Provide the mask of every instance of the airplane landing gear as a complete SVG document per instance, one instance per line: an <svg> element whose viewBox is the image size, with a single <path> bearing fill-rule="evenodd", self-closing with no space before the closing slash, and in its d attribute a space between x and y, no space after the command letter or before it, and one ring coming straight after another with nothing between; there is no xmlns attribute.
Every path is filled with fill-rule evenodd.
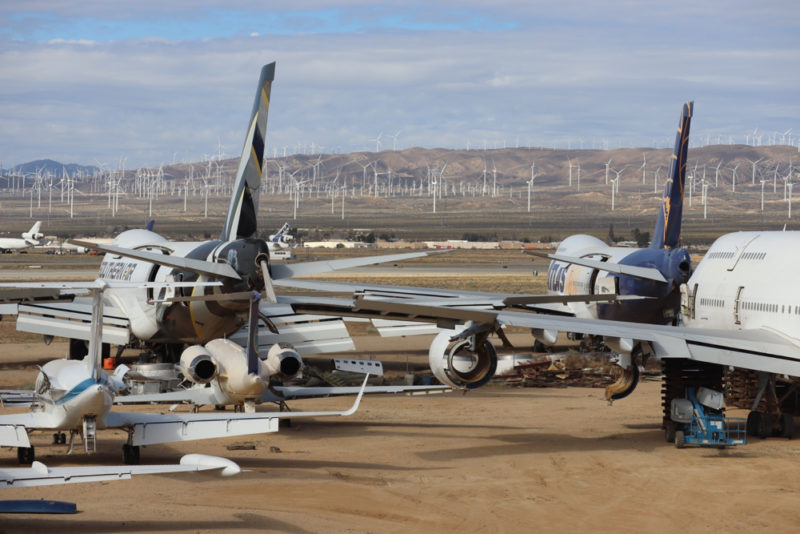
<svg viewBox="0 0 800 534"><path fill-rule="evenodd" d="M28 465L32 464L35 458L35 451L33 446L29 447L19 447L17 453L18 451L18 462L21 464Z"/></svg>
<svg viewBox="0 0 800 534"><path fill-rule="evenodd" d="M776 391L776 378L774 374L761 372L758 378L758 391L747 419L747 431L748 435L764 438L772 436L792 438L794 433L794 420L792 414L781 410L781 402ZM766 411L762 411L758 409L762 399L765 401Z"/></svg>
<svg viewBox="0 0 800 534"><path fill-rule="evenodd" d="M140 462L140 447L127 444L123 444L123 463L126 465L138 465Z"/></svg>

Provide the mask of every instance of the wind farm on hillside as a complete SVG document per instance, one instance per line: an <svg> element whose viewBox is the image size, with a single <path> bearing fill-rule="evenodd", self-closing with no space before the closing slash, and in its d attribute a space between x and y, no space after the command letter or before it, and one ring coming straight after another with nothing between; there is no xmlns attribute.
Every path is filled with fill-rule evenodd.
<svg viewBox="0 0 800 534"><path fill-rule="evenodd" d="M265 229L290 221L308 235L342 238L371 233L403 239L457 239L466 235L475 240L555 240L580 231L605 238L612 223L618 235L628 238L635 229L649 232L669 168L670 149L635 148L608 150L516 148L481 150L413 149L343 154L298 154L267 159L266 181L261 190L259 213ZM106 235L125 228L141 226L154 219L167 234L205 236L205 229L218 227L226 211L237 160L220 155L199 162L165 165L150 169L124 169L124 158L113 168L107 164L87 170L29 166L27 171L5 171L0 187L3 227L10 232L26 230L32 220L43 220L48 235ZM797 147L777 144L772 146L714 145L690 149L687 170L684 239L690 242L708 241L730 229L773 229L791 225L800 215L792 212L793 183L797 180Z"/></svg>

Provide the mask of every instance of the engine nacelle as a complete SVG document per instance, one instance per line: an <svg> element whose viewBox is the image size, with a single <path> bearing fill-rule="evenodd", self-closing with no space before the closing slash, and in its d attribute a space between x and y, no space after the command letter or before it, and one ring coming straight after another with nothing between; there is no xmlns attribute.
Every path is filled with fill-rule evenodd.
<svg viewBox="0 0 800 534"><path fill-rule="evenodd" d="M429 349L429 362L431 370L438 380L444 384L460 389L475 389L484 385L494 376L497 366L497 355L493 345L485 337L473 348L471 338L457 340L451 343L450 338L459 332L454 330L446 330L439 333L434 339Z"/></svg>
<svg viewBox="0 0 800 534"><path fill-rule="evenodd" d="M283 379L289 379L298 375L302 368L303 364L302 358L293 348L283 347L276 343L269 350L266 358L262 360L262 375L265 379L271 376L276 376Z"/></svg>
<svg viewBox="0 0 800 534"><path fill-rule="evenodd" d="M24 232L23 234L22 232L22 237L27 240L39 240L44 238L44 234L40 232Z"/></svg>
<svg viewBox="0 0 800 534"><path fill-rule="evenodd" d="M546 346L551 346L555 345L558 339L559 331L557 330L544 329L536 328L532 328L531 331L534 338Z"/></svg>
<svg viewBox="0 0 800 534"><path fill-rule="evenodd" d="M216 377L218 372L218 367L214 359L206 348L200 345L193 345L184 350L180 358L179 367L181 372L185 378L195 383L202 384L206 384Z"/></svg>

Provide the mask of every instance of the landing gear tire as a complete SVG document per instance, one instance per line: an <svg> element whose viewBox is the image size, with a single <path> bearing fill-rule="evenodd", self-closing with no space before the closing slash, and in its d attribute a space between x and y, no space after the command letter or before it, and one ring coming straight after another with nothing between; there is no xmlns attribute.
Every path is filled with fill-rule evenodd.
<svg viewBox="0 0 800 534"><path fill-rule="evenodd" d="M123 460L124 464L129 465L138 465L140 462L140 450L139 446L135 446L124 444L123 447Z"/></svg>
<svg viewBox="0 0 800 534"><path fill-rule="evenodd" d="M547 348L541 341L537 340L535 340L532 348L532 352L537 353L542 353L547 352Z"/></svg>
<svg viewBox="0 0 800 534"><path fill-rule="evenodd" d="M780 422L781 430L781 436L792 439L794 432L794 419L792 415L788 413L782 413Z"/></svg>
<svg viewBox="0 0 800 534"><path fill-rule="evenodd" d="M758 412L759 414L758 436L763 439L772 435L773 422L773 418L772 414Z"/></svg>
<svg viewBox="0 0 800 534"><path fill-rule="evenodd" d="M32 464L35 458L35 451L33 446L29 447L19 447L17 453L18 451L18 462L21 464L28 465Z"/></svg>
<svg viewBox="0 0 800 534"><path fill-rule="evenodd" d="M748 415L746 423L746 432L748 436L758 436L760 420L760 412L752 411Z"/></svg>
<svg viewBox="0 0 800 534"><path fill-rule="evenodd" d="M668 443L673 443L675 442L677 427L675 423L669 420L665 425L665 441Z"/></svg>
<svg viewBox="0 0 800 534"><path fill-rule="evenodd" d="M675 433L675 439L674 441L676 448L680 449L684 448L685 444L685 435L683 431L678 429Z"/></svg>

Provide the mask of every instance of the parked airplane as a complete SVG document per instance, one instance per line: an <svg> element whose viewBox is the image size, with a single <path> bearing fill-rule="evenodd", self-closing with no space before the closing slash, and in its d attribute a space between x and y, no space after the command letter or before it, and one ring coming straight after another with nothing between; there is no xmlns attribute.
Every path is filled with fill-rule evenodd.
<svg viewBox="0 0 800 534"><path fill-rule="evenodd" d="M656 324L675 324L680 310L680 286L687 281L692 271L688 249L679 247L687 154L693 103L689 102L683 105L677 130L670 168L650 248L612 247L590 235L573 235L563 240L555 254L544 255L552 260L549 267L547 285L549 295L514 295L442 290L424 290L419 288L293 280L277 281L277 285L332 291L356 291L362 295L398 299L415 304L445 306L452 308L517 308L544 313L593 319L607 319ZM623 354L618 363L625 370L619 381L608 388L607 397L611 400L622 398L632 392L638 382L638 366L635 361L641 354L627 356L625 351L611 343L611 348ZM562 329L532 328L537 347L555 344ZM400 322L399 333L408 334L407 327ZM302 306L303 310L312 311L314 306ZM567 331L571 334L584 335L582 331ZM392 328L383 324L382 333Z"/></svg>
<svg viewBox="0 0 800 534"><path fill-rule="evenodd" d="M278 231L276 234L269 235L269 241L270 251L274 251L289 248L294 240L294 237L288 233L291 224L287 221Z"/></svg>
<svg viewBox="0 0 800 534"><path fill-rule="evenodd" d="M328 321L310 324L311 317L287 316L287 308L278 303L271 281L291 277L389 261L397 261L426 255L417 253L289 264L270 264L269 242L257 236L258 197L263 169L268 107L275 66L272 62L262 68L228 213L219 239L200 242L171 242L147 228L129 230L118 235L111 246L74 239L73 244L106 253L100 267L99 277L109 281L144 282L219 280L222 287L178 290L164 287L160 291L133 287L121 289L112 287L107 293L106 315L102 332L104 342L122 347L135 344L165 359L175 361L184 343L203 343L232 334L241 327L246 318L250 290L264 293L261 310L262 319L273 334L269 345L284 341L305 343L304 351L320 352L353 348L342 321ZM88 300L80 299L68 304L43 304L25 305L18 308L17 328L23 331L70 338L70 358L80 358L85 355L92 309ZM197 296L201 293L210 300L197 299L183 302L168 301L171 296ZM240 298L218 299L219 295L245 295Z"/></svg>
<svg viewBox="0 0 800 534"><path fill-rule="evenodd" d="M5 252L10 252L24 250L40 244L39 240L43 238L44 234L39 231L41 226L41 221L36 221L29 231L22 233L22 238L0 238L0 251Z"/></svg>
<svg viewBox="0 0 800 534"><path fill-rule="evenodd" d="M17 447L19 463L31 463L34 459L34 447L29 443L28 432L38 430L55 431L62 443L66 441L65 430L70 432L70 452L75 434L81 434L87 453L95 448L97 429L116 428L125 430L129 436L123 447L124 464L135 464L139 463L139 446L144 445L278 431L279 419L291 417L346 416L355 412L362 397L366 379L352 407L344 411L321 412L264 413L162 414L119 412L110 410L116 391L122 387L120 377L125 368L118 369L115 375L107 376L101 369L101 332L103 316L104 293L107 287L132 285L128 282L112 282L98 280L92 284L70 285L73 291L77 286L91 291L93 310L88 354L82 361L62 359L49 362L42 367L35 383L38 402L26 413L0 415L0 446ZM184 286L195 282L182 282L175 285ZM30 284L39 288L45 284ZM148 286L169 284L157 283Z"/></svg>
<svg viewBox="0 0 800 534"><path fill-rule="evenodd" d="M248 336L245 348L230 339L215 339L203 345L192 345L183 351L178 366L180 373L193 387L160 393L131 394L116 396L115 404L168 403L191 403L197 407L208 405L233 405L240 411L253 414L256 403L267 402L279 403L283 409L285 401L309 397L358 394L360 388L342 387L308 387L275 385L270 383L272 379L286 380L296 377L302 370L303 362L299 354L292 349L275 344L270 348L265 358L260 358L256 352L258 329L258 306L261 295L252 291L247 330ZM417 394L450 391L448 386L381 386L366 386L363 393L402 393ZM335 361L338 369L375 376L384 374L380 361L346 359Z"/></svg>

